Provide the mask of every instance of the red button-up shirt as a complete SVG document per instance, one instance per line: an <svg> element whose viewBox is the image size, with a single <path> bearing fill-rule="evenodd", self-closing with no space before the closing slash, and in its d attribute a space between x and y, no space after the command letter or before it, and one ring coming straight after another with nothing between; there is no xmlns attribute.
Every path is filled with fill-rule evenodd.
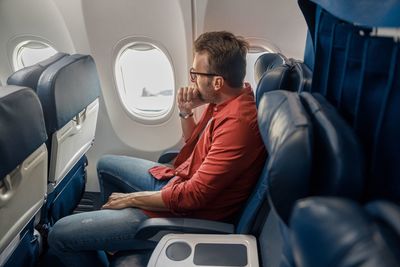
<svg viewBox="0 0 400 267"><path fill-rule="evenodd" d="M174 168L170 168L162 166L152 168L148 171L157 179L173 178L161 191L162 199L171 212L143 211L151 217L174 217L181 216L205 219L227 221L231 220L244 205L261 173L267 154L258 129L256 107L253 93L248 83L240 95L219 105L209 104L192 135L188 140L175 161Z"/></svg>

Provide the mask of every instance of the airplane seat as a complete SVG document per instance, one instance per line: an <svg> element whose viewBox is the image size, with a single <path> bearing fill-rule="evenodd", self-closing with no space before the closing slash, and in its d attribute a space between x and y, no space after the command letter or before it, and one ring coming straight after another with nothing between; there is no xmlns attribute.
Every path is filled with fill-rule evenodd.
<svg viewBox="0 0 400 267"><path fill-rule="evenodd" d="M45 69L55 62L68 55L68 54L59 52L49 58L31 66L26 67L19 70L10 75L7 80L7 84L10 85L25 86L31 88L36 92L38 80Z"/></svg>
<svg viewBox="0 0 400 267"><path fill-rule="evenodd" d="M246 204L236 226L226 223L186 218L151 218L145 221L138 227L137 238L148 239L159 234L165 234L169 232L212 234L256 234L260 228L259 222L263 220L269 212L266 198L267 190L267 179L274 179L285 180L294 188L300 187L292 177L296 175L298 182L307 179L310 174L312 144L310 122L300 101L298 94L286 91L273 91L268 93L261 99L258 111L258 121L261 134L269 154L260 178ZM113 258L110 266L127 266L132 262L145 262L150 255L148 250L137 252L133 251L127 252L120 252Z"/></svg>
<svg viewBox="0 0 400 267"><path fill-rule="evenodd" d="M87 160L85 154L92 144L94 139L99 105L100 85L95 64L91 56L77 54L64 57L50 66L42 73L37 86L37 94L43 107L46 129L49 139L46 144L49 150L48 197L42 218L42 225L51 226L60 218L70 214L78 204L84 192L86 179L86 170Z"/></svg>
<svg viewBox="0 0 400 267"><path fill-rule="evenodd" d="M299 60L291 58L288 59L288 60L292 66L292 69L291 76L293 80L293 87L296 88L297 92L311 92L312 82L312 76L313 76L312 72L308 66L303 62Z"/></svg>
<svg viewBox="0 0 400 267"><path fill-rule="evenodd" d="M400 207L387 201L373 201L362 207L355 202L347 199L337 198L313 197L299 201L296 205L290 220L291 236L291 241L294 252L297 267L312 267L329 266L346 267L389 266L393 267L400 266L400 229L399 225L400 217Z"/></svg>
<svg viewBox="0 0 400 267"><path fill-rule="evenodd" d="M297 60L284 58L282 54L268 53L260 56L255 63L255 79L257 83L257 87L255 93L257 107L260 99L265 92L276 90L285 90L297 92L306 91L310 91L312 77L312 73L306 65Z"/></svg>
<svg viewBox="0 0 400 267"><path fill-rule="evenodd" d="M266 53L259 56L254 64L254 78L257 85L264 73L275 68L283 65L286 63L287 59L283 54L279 53Z"/></svg>
<svg viewBox="0 0 400 267"><path fill-rule="evenodd" d="M296 201L304 196L304 188L307 188L307 196L332 196L343 197L359 201L361 200L365 182L363 152L359 141L355 133L339 114L333 106L322 96L318 94L311 94L308 92L301 92L300 96L302 103L307 111L313 126L313 159L311 173L310 177L298 182L303 183L300 189L293 187L290 181L276 180L269 180L269 199L274 210L277 215L283 243L281 258L281 266L295 266L293 256L290 245L289 236L290 229L288 227L291 213Z"/></svg>
<svg viewBox="0 0 400 267"><path fill-rule="evenodd" d="M309 1L305 0L299 0L299 4L308 25L315 57L314 66L314 76L312 84L312 92L317 92L321 94L333 105L338 109L341 115L355 131L362 145L367 167L365 180L367 181L363 195L363 202L375 199L385 199L395 202L400 202L400 170L399 166L400 158L400 127L398 127L398 115L400 111L400 59L398 33L400 26L400 17L397 12L400 8L400 1L385 1L384 5L375 1L351 1L339 0L334 2L318 0Z"/></svg>
<svg viewBox="0 0 400 267"><path fill-rule="evenodd" d="M39 245L38 237L34 233L35 217L40 210L44 203L47 186L47 149L45 143L47 137L41 105L39 99L31 88L16 86L5 86L0 88L0 206L0 266L33 266L39 254Z"/></svg>

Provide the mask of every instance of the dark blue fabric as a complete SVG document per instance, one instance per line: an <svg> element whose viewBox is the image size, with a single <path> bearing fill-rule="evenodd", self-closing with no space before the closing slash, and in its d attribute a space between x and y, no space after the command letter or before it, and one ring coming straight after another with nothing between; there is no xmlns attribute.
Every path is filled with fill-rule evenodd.
<svg viewBox="0 0 400 267"><path fill-rule="evenodd" d="M314 12L304 12L306 1L299 1L309 26L313 24L316 33L314 37L315 47L315 64L312 91L322 93L330 103L337 107L340 113L353 128L358 136L364 151L367 169L366 174L366 185L364 195L364 200L383 198L395 201L400 201L400 152L400 125L397 118L400 113L400 66L399 43L390 38L371 36L372 29L346 22L336 17L322 9L314 8ZM379 7L366 11L366 7L373 2L367 1L367 5L360 8L367 14L373 16L390 5L395 10L399 4L399 1L381 3L375 2ZM372 20L366 25L381 26ZM340 1L331 4L336 6L344 1ZM353 1L350 5L356 5L360 4ZM361 22L358 18L352 22ZM327 1L320 1L325 5ZM311 18L312 14L316 17Z"/></svg>
<svg viewBox="0 0 400 267"><path fill-rule="evenodd" d="M305 48L304 57L304 64L312 71L314 67L315 53L313 42L310 32L311 31L307 31L307 35Z"/></svg>
<svg viewBox="0 0 400 267"><path fill-rule="evenodd" d="M20 234L20 242L19 244L5 264L4 267L32 267L36 266L36 263L39 257L39 243L37 238L34 234L33 219L24 229Z"/></svg>
<svg viewBox="0 0 400 267"><path fill-rule="evenodd" d="M51 57L34 65L26 67L17 71L8 77L7 82L8 85L13 85L26 86L36 91L38 81L41 75L45 69L55 62L64 57L68 55L64 53L57 53Z"/></svg>
<svg viewBox="0 0 400 267"><path fill-rule="evenodd" d="M358 24L359 25L377 27L400 27L400 1L396 0L386 0L382 1L370 0L355 1L341 0L337 0L333 1L329 0L310 0L337 17L346 21Z"/></svg>
<svg viewBox="0 0 400 267"><path fill-rule="evenodd" d="M84 192L86 179L86 173L87 159L84 155L74 166L68 173L62 181L57 186L54 191L48 194L47 200L45 205L42 210L41 217L42 215L41 223L46 224L52 225L61 218L71 214L78 204Z"/></svg>
<svg viewBox="0 0 400 267"><path fill-rule="evenodd" d="M41 106L38 98L34 92L30 89L25 87L12 86L0 87L0 158L0 179L2 179L20 164L22 163L24 159L42 145L47 139Z"/></svg>
<svg viewBox="0 0 400 267"><path fill-rule="evenodd" d="M47 132L49 136L64 126L69 121L97 98L100 96L100 85L95 64L91 56L87 55L72 55L63 58L53 64L45 70L39 80L37 88L37 92L43 107Z"/></svg>

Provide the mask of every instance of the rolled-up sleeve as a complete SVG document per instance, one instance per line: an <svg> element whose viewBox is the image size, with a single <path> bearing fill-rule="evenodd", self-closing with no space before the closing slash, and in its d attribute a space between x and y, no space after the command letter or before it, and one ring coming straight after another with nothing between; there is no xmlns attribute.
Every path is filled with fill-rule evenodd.
<svg viewBox="0 0 400 267"><path fill-rule="evenodd" d="M171 212L181 215L185 215L191 211L204 208L208 205L212 205L213 200L220 194L224 194L224 189L230 186L236 179L240 179L240 174L244 169L243 161L250 160L254 153L252 153L255 148L253 144L254 136L254 131L248 124L244 123L238 118L227 118L217 126L213 131L210 150L199 168L189 180L184 180L178 177L162 189L162 199Z"/></svg>

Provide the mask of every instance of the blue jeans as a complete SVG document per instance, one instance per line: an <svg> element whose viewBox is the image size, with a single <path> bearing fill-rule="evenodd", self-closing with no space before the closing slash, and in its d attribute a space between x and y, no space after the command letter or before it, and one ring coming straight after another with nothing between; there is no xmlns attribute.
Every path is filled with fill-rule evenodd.
<svg viewBox="0 0 400 267"><path fill-rule="evenodd" d="M130 208L119 210L101 210L71 215L60 219L53 227L49 234L48 240L51 253L56 255L65 265L70 267L79 266L108 266L108 261L104 251L109 251L128 250L138 248L147 248L152 246L153 242L134 239L139 224L143 221L148 218L140 209ZM97 168L102 196L105 203L109 195L113 192L158 191L169 181L160 181L153 178L148 171L149 168L161 164L145 160L131 157L107 155L102 157L97 164Z"/></svg>

